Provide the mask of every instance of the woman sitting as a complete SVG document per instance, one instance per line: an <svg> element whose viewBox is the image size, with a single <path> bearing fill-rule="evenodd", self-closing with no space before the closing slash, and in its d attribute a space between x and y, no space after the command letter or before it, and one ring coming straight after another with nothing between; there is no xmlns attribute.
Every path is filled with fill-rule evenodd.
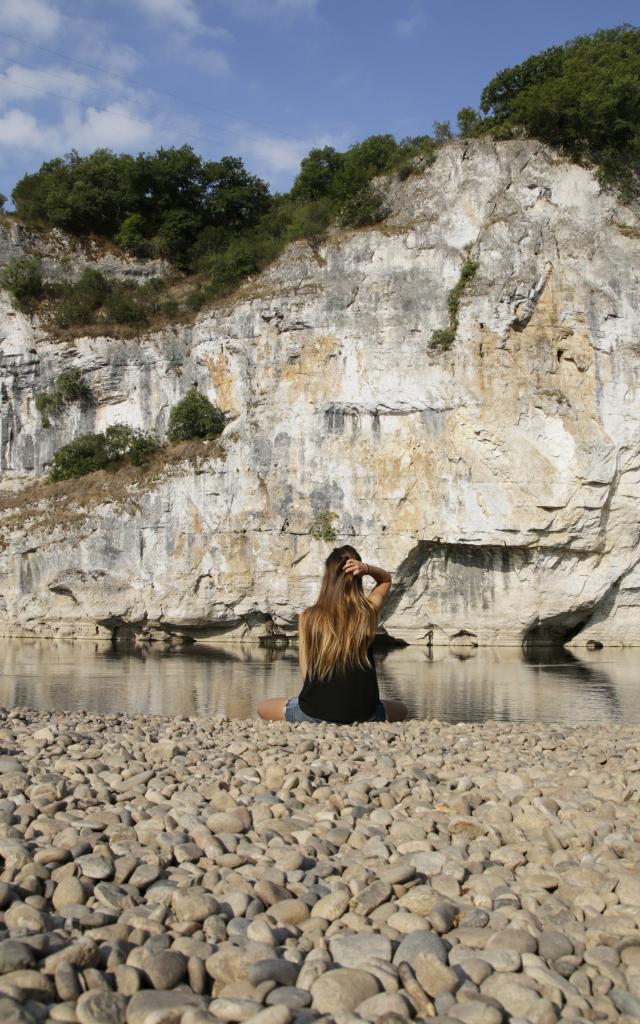
<svg viewBox="0 0 640 1024"><path fill-rule="evenodd" d="M319 596L315 604L302 612L299 622L299 654L303 685L298 697L267 699L258 706L258 714L263 719L293 722L326 722L345 724L367 721L402 721L406 716L408 708L399 700L380 700L372 646L379 612L391 588L391 575L383 569L363 563L354 547L346 545L334 549L327 558ZM369 574L376 582L375 588L366 596L363 591L362 578Z"/></svg>

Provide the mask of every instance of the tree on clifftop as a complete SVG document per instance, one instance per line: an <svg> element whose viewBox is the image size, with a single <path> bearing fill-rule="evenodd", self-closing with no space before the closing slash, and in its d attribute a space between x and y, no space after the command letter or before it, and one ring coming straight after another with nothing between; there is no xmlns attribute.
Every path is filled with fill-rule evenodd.
<svg viewBox="0 0 640 1024"><path fill-rule="evenodd" d="M564 148L573 159L593 161L600 165L603 177L624 187L627 192L637 191L640 166L640 29L629 25L619 27L576 38L561 46L554 46L495 76L482 91L480 105L486 117L477 124L474 133L489 131L502 139L524 134Z"/></svg>

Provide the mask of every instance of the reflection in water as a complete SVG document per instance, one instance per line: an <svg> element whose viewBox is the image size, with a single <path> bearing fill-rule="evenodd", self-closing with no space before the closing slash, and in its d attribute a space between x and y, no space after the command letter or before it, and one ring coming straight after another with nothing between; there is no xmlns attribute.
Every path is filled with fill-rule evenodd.
<svg viewBox="0 0 640 1024"><path fill-rule="evenodd" d="M265 697L298 693L300 682L296 648L282 650L241 643L197 644L171 651L163 645L121 647L102 641L0 640L4 657L0 680L0 704L89 711L187 715L223 712L232 717L252 717L258 702ZM510 720L566 723L619 721L640 723L640 691L637 682L640 652L631 650L581 651L579 657L565 650L501 648L450 650L445 648L395 647L376 651L381 696L401 698L408 704L412 717L457 721Z"/></svg>

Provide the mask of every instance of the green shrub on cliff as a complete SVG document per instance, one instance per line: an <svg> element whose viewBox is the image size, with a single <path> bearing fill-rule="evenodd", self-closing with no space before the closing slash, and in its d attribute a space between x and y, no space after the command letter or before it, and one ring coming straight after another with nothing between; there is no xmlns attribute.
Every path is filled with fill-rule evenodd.
<svg viewBox="0 0 640 1024"><path fill-rule="evenodd" d="M80 436L58 449L53 458L48 480L52 482L79 477L106 467L111 464L121 461L126 461L139 466L150 457L159 447L159 443L154 436L124 424L117 424L108 427L104 433L91 433Z"/></svg>
<svg viewBox="0 0 640 1024"><path fill-rule="evenodd" d="M105 320L113 323L143 326L148 323L148 315L144 301L138 293L138 289L125 289L121 287L111 292L105 303Z"/></svg>
<svg viewBox="0 0 640 1024"><path fill-rule="evenodd" d="M321 510L316 515L310 527L310 536L317 540L322 540L329 543L334 543L338 535L333 522L338 519L337 513L329 510Z"/></svg>
<svg viewBox="0 0 640 1024"><path fill-rule="evenodd" d="M49 479L54 482L81 476L99 469L105 468L109 461L106 454L104 434L85 434L76 438L56 451L53 458Z"/></svg>
<svg viewBox="0 0 640 1024"><path fill-rule="evenodd" d="M111 282L99 271L93 268L86 267L74 282L61 285L56 288L58 303L55 309L54 318L57 325L61 327L67 327L75 325L85 325L93 322L95 312L105 301L112 288Z"/></svg>
<svg viewBox="0 0 640 1024"><path fill-rule="evenodd" d="M459 319L459 308L461 299L468 282L474 277L479 265L477 260L467 257L462 266L458 280L452 289L448 292L447 303L449 318L449 323L447 327L433 332L431 342L433 346L446 350L450 348L455 340Z"/></svg>
<svg viewBox="0 0 640 1024"><path fill-rule="evenodd" d="M51 391L37 393L35 397L35 404L41 416L42 425L47 428L50 424L49 416L58 413L68 404L76 402L88 402L91 396L90 389L79 368L72 368L60 373Z"/></svg>
<svg viewBox="0 0 640 1024"><path fill-rule="evenodd" d="M358 228L381 222L388 215L389 210L385 203L382 193L367 183L358 191L345 200L340 210L339 221L342 227L349 227Z"/></svg>
<svg viewBox="0 0 640 1024"><path fill-rule="evenodd" d="M225 425L225 417L223 412L194 386L172 409L169 417L168 437L170 441L175 442L200 438L215 438L221 433Z"/></svg>
<svg viewBox="0 0 640 1024"><path fill-rule="evenodd" d="M17 308L24 312L30 312L36 302L44 293L44 286L41 261L33 257L11 258L0 272L0 285L10 292Z"/></svg>
<svg viewBox="0 0 640 1024"><path fill-rule="evenodd" d="M125 424L116 424L107 428L105 432L105 452L109 463L125 459L135 465L140 465L158 449L159 443L155 436Z"/></svg>

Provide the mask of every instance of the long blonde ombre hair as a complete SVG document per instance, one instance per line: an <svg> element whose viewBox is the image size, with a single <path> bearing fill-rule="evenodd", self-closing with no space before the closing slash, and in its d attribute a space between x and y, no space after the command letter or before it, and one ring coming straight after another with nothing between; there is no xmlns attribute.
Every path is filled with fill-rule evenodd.
<svg viewBox="0 0 640 1024"><path fill-rule="evenodd" d="M368 655L368 648L374 637L377 619L375 609L365 597L362 586L362 577L343 571L347 559L361 560L357 551L348 544L333 550L327 558L319 596L315 604L306 609L300 616L299 629L299 641L302 655L306 661L308 675L321 679L327 678L336 669L343 670L350 666L364 667L371 664Z"/></svg>

